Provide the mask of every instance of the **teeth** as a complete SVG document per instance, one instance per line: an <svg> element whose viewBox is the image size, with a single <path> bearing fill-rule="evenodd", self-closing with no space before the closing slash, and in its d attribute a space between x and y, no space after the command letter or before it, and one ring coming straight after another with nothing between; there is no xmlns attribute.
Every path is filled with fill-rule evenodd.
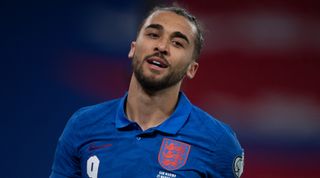
<svg viewBox="0 0 320 178"><path fill-rule="evenodd" d="M162 64L160 62L156 61L152 61L153 63L160 66Z"/></svg>
<svg viewBox="0 0 320 178"><path fill-rule="evenodd" d="M161 63L157 61L152 61L152 65L153 64L157 66L162 67Z"/></svg>

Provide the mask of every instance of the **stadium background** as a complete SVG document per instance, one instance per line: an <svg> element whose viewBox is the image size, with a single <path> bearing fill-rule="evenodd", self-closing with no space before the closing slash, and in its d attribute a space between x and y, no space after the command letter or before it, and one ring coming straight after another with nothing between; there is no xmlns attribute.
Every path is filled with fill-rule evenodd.
<svg viewBox="0 0 320 178"><path fill-rule="evenodd" d="M319 178L320 142L320 27L319 3L311 0L297 1L260 0L255 2L249 1L224 1L186 0L177 2L188 8L204 22L206 34L206 43L200 62L200 69L195 79L186 82L183 89L194 103L234 128L246 152L244 178ZM136 29L145 13L154 5L160 3L171 3L171 1L136 0L108 1L97 0L89 1L25 1L13 0L0 2L1 72L1 126L0 131L1 145L0 178L15 178L26 177L37 178L48 177L57 140L71 114L79 108L123 95L127 88L131 72L130 61L126 58L130 43L135 37Z"/></svg>

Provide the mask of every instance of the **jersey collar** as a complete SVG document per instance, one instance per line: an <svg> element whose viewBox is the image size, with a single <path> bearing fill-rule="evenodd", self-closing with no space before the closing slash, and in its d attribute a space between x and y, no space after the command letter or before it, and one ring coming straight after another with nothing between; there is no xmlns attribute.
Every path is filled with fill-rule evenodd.
<svg viewBox="0 0 320 178"><path fill-rule="evenodd" d="M183 92L180 92L179 95L177 107L176 106L175 110L171 116L161 124L153 129L162 132L170 134L175 134L180 130L187 120L192 108L192 105L186 96ZM125 128L126 127L134 123L127 118L125 112L125 105L128 93L126 93L124 97L122 97L119 103L115 120L115 125L117 129Z"/></svg>

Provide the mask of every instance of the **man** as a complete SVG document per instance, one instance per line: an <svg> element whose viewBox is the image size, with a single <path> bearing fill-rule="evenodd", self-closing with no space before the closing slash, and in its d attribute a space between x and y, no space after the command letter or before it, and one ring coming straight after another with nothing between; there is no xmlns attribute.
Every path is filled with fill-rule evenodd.
<svg viewBox="0 0 320 178"><path fill-rule="evenodd" d="M181 83L185 77L192 79L196 74L199 64L197 63L203 39L196 19L182 8L175 7L155 8L143 23L137 36L136 41L132 42L128 57L132 59L133 73L127 94L122 98L80 109L72 116L59 140L51 175L52 178L68 177L113 178L175 178L182 177L186 178L215 177L240 177L243 167L243 151L231 129L224 124L190 103L186 96L180 91Z"/></svg>

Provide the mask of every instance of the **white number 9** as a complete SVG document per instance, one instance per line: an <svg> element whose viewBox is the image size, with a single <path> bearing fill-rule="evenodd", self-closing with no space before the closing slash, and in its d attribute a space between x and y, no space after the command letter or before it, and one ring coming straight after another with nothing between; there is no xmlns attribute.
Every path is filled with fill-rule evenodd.
<svg viewBox="0 0 320 178"><path fill-rule="evenodd" d="M87 161L87 175L91 178L97 178L98 174L99 164L100 162L97 156L93 155L95 156L91 156Z"/></svg>

